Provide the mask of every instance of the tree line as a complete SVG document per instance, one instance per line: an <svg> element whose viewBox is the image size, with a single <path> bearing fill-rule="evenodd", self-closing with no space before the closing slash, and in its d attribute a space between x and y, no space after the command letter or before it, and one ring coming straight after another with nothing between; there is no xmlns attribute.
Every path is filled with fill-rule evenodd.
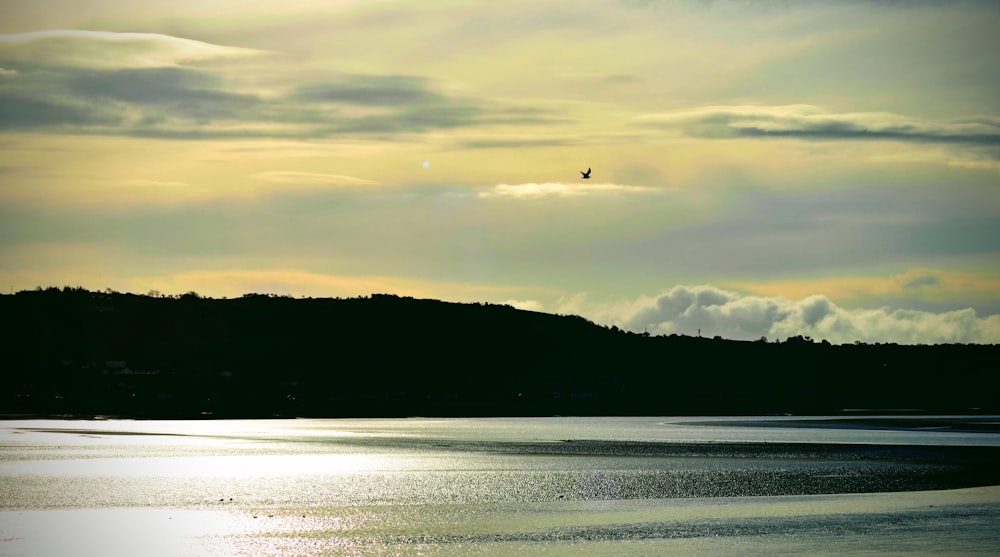
<svg viewBox="0 0 1000 557"><path fill-rule="evenodd" d="M507 305L445 302L381 294L355 298L309 298L252 294L233 299L206 298L192 292L178 296L50 288L1 296L3 373L0 413L8 415L171 417L176 418L302 416L345 417L367 416L760 414L765 413L829 414L851 409L941 412L994 412L1000 409L1000 345L834 345L799 335L781 343L672 335L651 336L598 325L580 317L519 310Z"/></svg>

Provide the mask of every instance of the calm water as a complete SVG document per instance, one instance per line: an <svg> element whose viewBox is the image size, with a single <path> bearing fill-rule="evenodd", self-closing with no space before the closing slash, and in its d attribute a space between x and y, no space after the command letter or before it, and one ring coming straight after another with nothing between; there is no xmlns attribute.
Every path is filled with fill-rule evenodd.
<svg viewBox="0 0 1000 557"><path fill-rule="evenodd" d="M1000 418L873 419L853 420L778 418L602 418L179 421L0 421L0 555L574 555L777 555L818 554L976 555L1000 554L1000 486Z"/></svg>

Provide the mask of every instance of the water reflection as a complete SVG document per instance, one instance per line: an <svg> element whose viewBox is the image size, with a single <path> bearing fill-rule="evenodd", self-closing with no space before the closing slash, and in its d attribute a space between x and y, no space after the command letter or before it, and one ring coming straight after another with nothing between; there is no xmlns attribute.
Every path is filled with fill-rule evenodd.
<svg viewBox="0 0 1000 557"><path fill-rule="evenodd" d="M63 458L43 460L20 460L0 463L0 475L90 476L113 475L120 477L185 477L288 476L355 473L361 471L400 470L418 466L419 459L387 455L380 456L341 454L252 455L239 454L222 456L190 456L123 458Z"/></svg>
<svg viewBox="0 0 1000 557"><path fill-rule="evenodd" d="M1000 547L1000 536L993 527L1000 518L1000 487L939 492L777 497L608 501L477 506L457 505L408 505L255 509L220 511L142 508L53 511L0 512L0 553L14 555L290 555L520 555L541 552L558 555L763 555L786 554L835 555L885 553L907 555L988 553Z"/></svg>
<svg viewBox="0 0 1000 557"><path fill-rule="evenodd" d="M258 520L230 513L204 511L152 509L107 509L0 512L0 555L100 555L108 557L144 555L151 556L179 556L238 555L242 553L231 540L260 534L268 529Z"/></svg>
<svg viewBox="0 0 1000 557"><path fill-rule="evenodd" d="M1000 518L1000 488L924 490L1000 483L997 434L958 431L839 428L806 429L776 417L764 427L663 418L491 420L327 420L163 422L104 421L16 421L0 423L0 555L96 554L109 555L282 555L287 554L374 555L519 555L529 552L563 555L648 554L769 554L815 547L810 553L859 553L881 544L903 554L927 554L945 535L957 548L996 553L1000 546L993 524Z"/></svg>

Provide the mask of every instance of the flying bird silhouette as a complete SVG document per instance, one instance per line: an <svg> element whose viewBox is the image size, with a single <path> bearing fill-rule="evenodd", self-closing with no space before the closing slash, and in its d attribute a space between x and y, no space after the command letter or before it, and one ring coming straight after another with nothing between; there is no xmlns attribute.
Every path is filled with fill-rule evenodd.
<svg viewBox="0 0 1000 557"><path fill-rule="evenodd" d="M580 171L581 175L582 175L582 179L590 179L591 170L588 166L588 170L586 172Z"/></svg>

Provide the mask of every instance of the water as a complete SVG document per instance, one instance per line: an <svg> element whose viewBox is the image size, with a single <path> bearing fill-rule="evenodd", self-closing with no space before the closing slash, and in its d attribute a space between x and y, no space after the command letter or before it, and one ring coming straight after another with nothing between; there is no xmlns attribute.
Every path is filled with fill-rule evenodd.
<svg viewBox="0 0 1000 557"><path fill-rule="evenodd" d="M554 555L859 555L1000 554L1000 441L996 418L871 419L853 420L776 418L599 418L175 421L71 421L29 420L0 422L0 555Z"/></svg>

